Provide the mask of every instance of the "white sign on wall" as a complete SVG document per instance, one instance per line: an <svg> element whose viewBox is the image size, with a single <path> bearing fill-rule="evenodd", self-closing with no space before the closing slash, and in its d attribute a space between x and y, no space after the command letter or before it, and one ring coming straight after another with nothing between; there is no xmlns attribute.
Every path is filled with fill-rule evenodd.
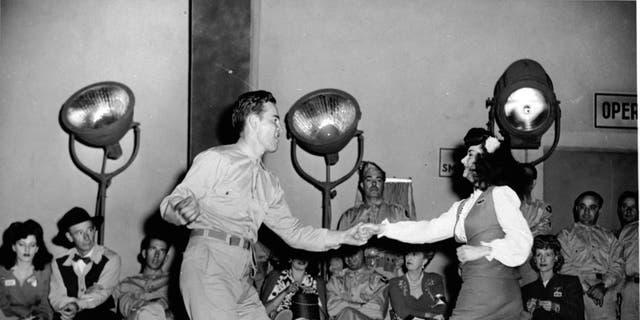
<svg viewBox="0 0 640 320"><path fill-rule="evenodd" d="M637 129L637 116L638 112L637 107L637 94L624 94L602 93L595 93L595 128L612 128Z"/></svg>
<svg viewBox="0 0 640 320"><path fill-rule="evenodd" d="M439 177L449 177L453 176L454 169L455 165L454 153L455 149L451 148L439 148Z"/></svg>

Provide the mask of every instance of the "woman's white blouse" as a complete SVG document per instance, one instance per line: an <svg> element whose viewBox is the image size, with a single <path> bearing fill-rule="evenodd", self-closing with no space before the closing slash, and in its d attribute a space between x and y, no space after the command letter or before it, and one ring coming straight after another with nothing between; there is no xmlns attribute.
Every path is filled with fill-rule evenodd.
<svg viewBox="0 0 640 320"><path fill-rule="evenodd" d="M493 187L492 193L497 219L505 234L504 238L496 239L489 242L480 243L491 248L491 253L485 258L490 261L495 258L506 266L514 267L523 264L529 255L533 240L529 227L520 210L520 200L514 191L507 186ZM404 242L411 243L431 243L450 238L455 236L458 241L467 242L464 226L464 222L471 209L482 193L481 189L476 191L468 198L454 203L448 211L443 213L438 217L431 220L411 221L404 221L392 223L386 220L382 222L384 232L379 237L384 236ZM456 224L456 218L458 208L464 202L458 224Z"/></svg>

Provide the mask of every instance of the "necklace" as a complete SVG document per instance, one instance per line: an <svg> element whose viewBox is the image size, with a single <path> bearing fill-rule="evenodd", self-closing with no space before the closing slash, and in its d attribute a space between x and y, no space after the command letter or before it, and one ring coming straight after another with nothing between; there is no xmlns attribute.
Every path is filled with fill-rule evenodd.
<svg viewBox="0 0 640 320"><path fill-rule="evenodd" d="M411 275L408 273L406 274L409 285L409 294L415 298L418 299L422 296L422 286L421 282L423 274L422 275L422 271L417 279L411 279Z"/></svg>

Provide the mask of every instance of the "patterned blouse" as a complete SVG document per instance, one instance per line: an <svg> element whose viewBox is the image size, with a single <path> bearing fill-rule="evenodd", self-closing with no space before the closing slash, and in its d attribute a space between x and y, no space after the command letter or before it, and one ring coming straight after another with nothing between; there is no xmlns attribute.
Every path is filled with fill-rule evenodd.
<svg viewBox="0 0 640 320"><path fill-rule="evenodd" d="M291 269L287 269L280 272L276 279L273 274L264 282L263 293L265 295L268 291L268 296L262 301L269 302L279 295L282 291L287 290L291 283L295 282ZM300 290L304 292L319 295L318 284L317 280L309 274L305 273L300 284ZM279 312L282 310L291 308L292 299L296 292L288 292L285 296L281 303L275 311ZM322 308L321 299L318 299L319 306Z"/></svg>

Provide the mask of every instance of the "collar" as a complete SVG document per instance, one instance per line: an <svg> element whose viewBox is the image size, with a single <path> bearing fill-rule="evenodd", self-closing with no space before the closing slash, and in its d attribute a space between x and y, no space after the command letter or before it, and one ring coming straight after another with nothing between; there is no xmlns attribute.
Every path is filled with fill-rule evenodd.
<svg viewBox="0 0 640 320"><path fill-rule="evenodd" d="M360 274L364 274L369 273L370 269L365 266L359 269L355 270L353 270L349 268L345 268L346 275L347 274L353 274L357 275Z"/></svg>
<svg viewBox="0 0 640 320"><path fill-rule="evenodd" d="M258 157L249 153L247 149L251 148L250 147L249 145L246 141L242 141L240 140L234 144L233 145L234 149L239 153L246 157L248 159L253 163L262 165L262 158L264 154Z"/></svg>
<svg viewBox="0 0 640 320"><path fill-rule="evenodd" d="M553 283L557 276L557 275L554 271L554 273L551 278L550 277L546 284L546 286L541 276L538 276L538 282L544 287L549 287L547 286L551 283Z"/></svg>
<svg viewBox="0 0 640 320"><path fill-rule="evenodd" d="M577 222L575 222L574 225L576 228L587 229L601 229L601 227L597 224L591 225L587 225Z"/></svg>
<svg viewBox="0 0 640 320"><path fill-rule="evenodd" d="M104 252L104 247L101 246L96 244L89 252L86 256L90 257L93 263L95 264L99 262L100 262ZM74 255L79 254L77 249L75 247L70 249L66 252L66 257L67 257L63 263L64 266L68 266L72 265Z"/></svg>

